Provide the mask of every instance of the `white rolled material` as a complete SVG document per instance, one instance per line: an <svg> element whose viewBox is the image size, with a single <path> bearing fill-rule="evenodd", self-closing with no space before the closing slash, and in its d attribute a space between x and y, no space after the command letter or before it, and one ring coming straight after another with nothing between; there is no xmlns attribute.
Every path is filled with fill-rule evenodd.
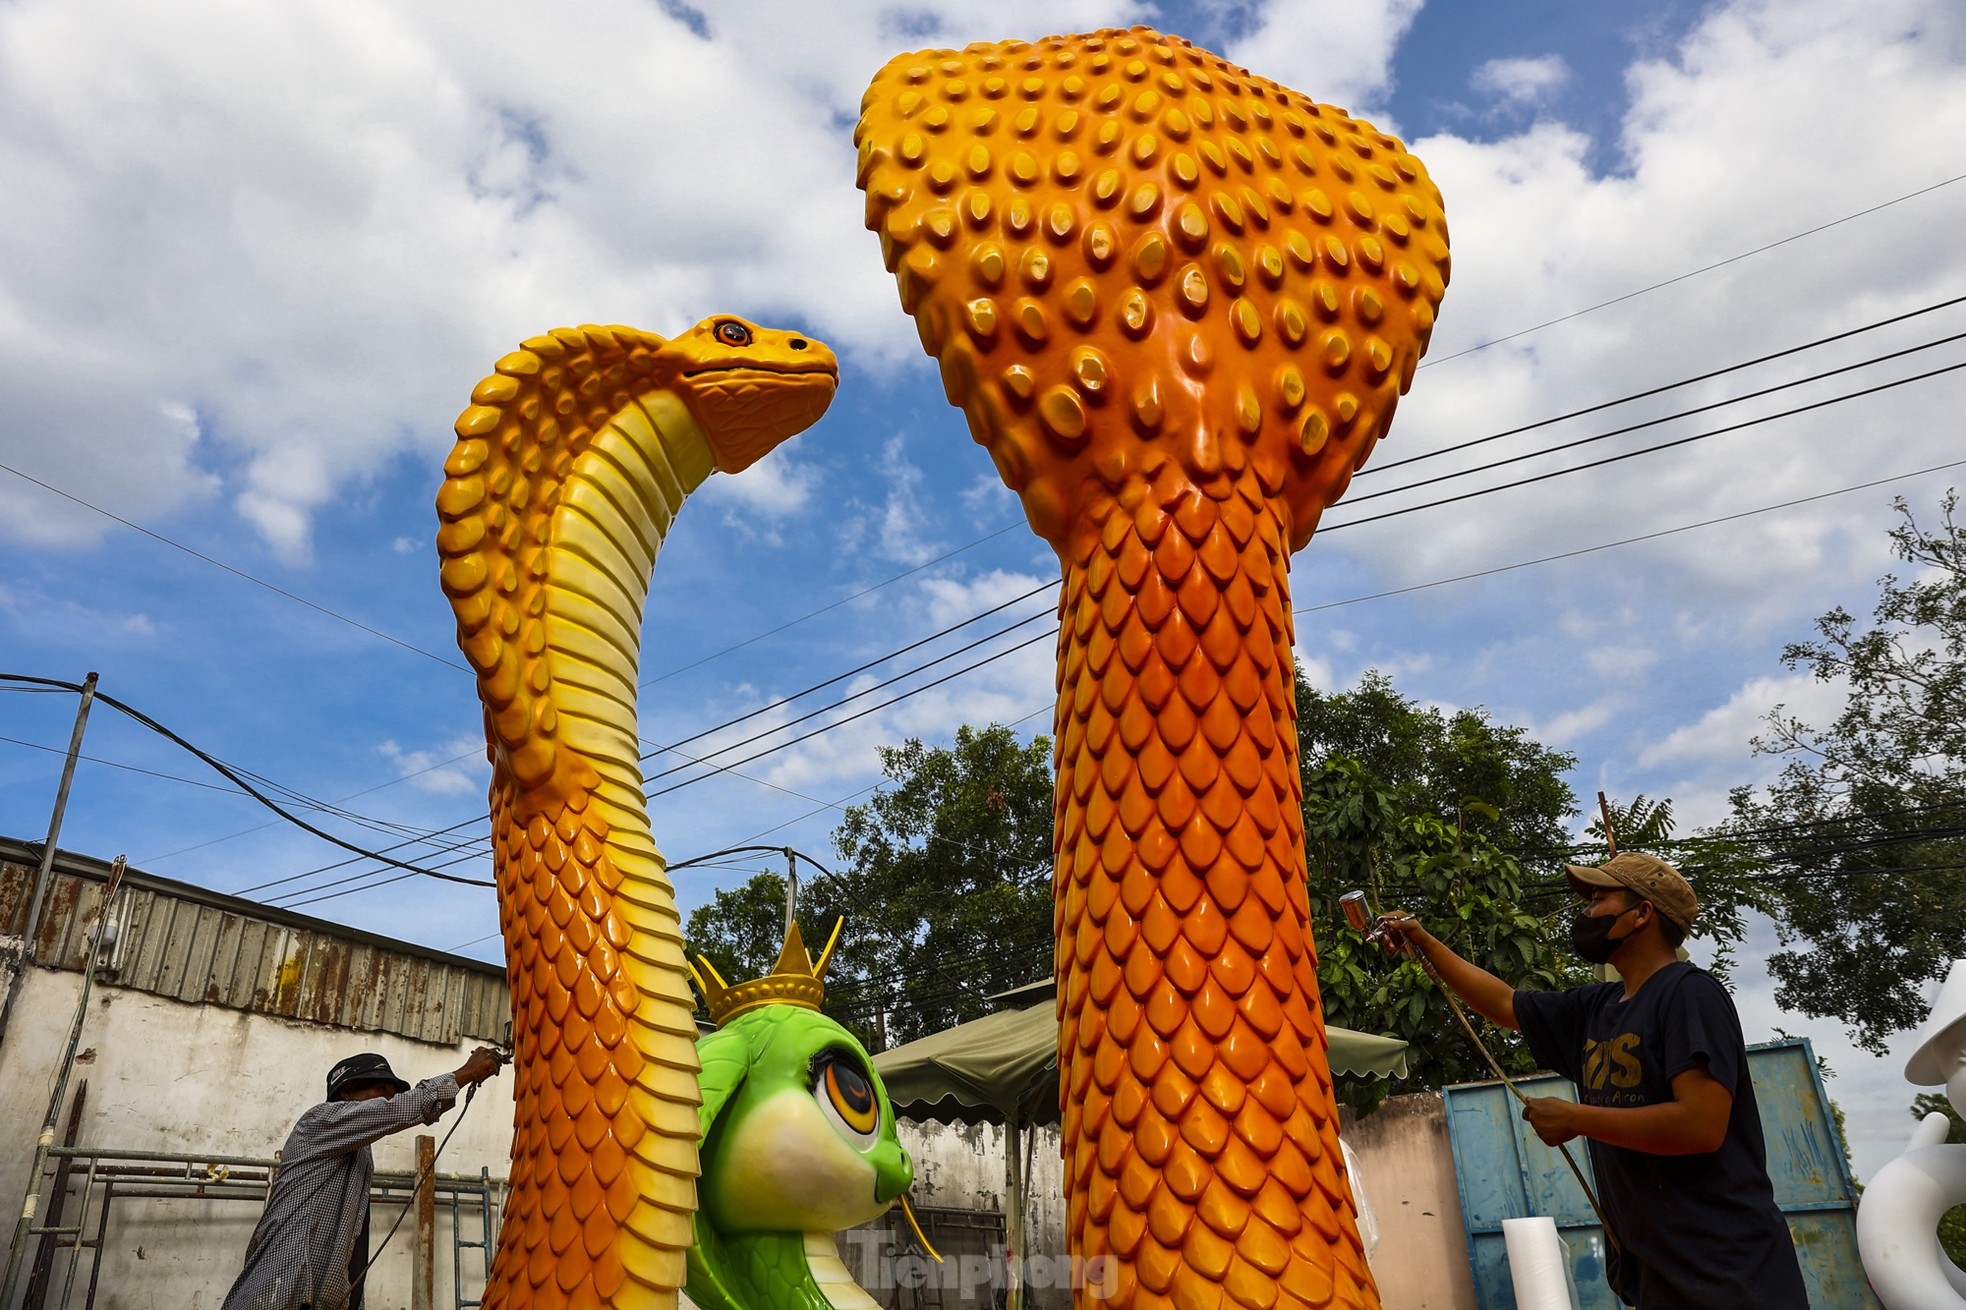
<svg viewBox="0 0 1966 1310"><path fill-rule="evenodd" d="M1340 1145L1355 1204L1358 1227L1368 1266L1380 1240L1380 1229L1366 1192L1357 1157L1348 1142L1341 1136Z"/></svg>
<svg viewBox="0 0 1966 1310"><path fill-rule="evenodd" d="M1966 1203L1966 1145L1944 1145L1947 1123L1944 1114L1935 1111L1918 1126L1908 1150L1879 1170L1864 1192L1855 1221L1863 1265L1873 1288L1886 1310L1966 1310L1966 1274L1951 1262L1939 1245L1936 1231L1939 1218L1951 1207Z"/></svg>
<svg viewBox="0 0 1966 1310"><path fill-rule="evenodd" d="M1576 1310L1567 1263L1567 1250L1558 1233L1554 1219L1546 1216L1504 1219L1502 1229L1518 1310Z"/></svg>

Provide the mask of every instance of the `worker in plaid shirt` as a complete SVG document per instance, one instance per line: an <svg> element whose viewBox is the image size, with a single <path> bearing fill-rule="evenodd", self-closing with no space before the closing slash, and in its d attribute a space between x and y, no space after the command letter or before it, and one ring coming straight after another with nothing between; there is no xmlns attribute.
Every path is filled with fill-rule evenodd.
<svg viewBox="0 0 1966 1310"><path fill-rule="evenodd" d="M370 1143L405 1129L435 1123L455 1102L461 1088L494 1076L502 1064L498 1053L479 1047L460 1068L412 1086L394 1074L384 1056L372 1053L352 1056L336 1064L327 1077L327 1100L303 1114L285 1143L277 1176L269 1188L263 1214L248 1245L242 1270L223 1303L223 1310L362 1310L361 1274L367 1264L369 1193L374 1170Z"/></svg>

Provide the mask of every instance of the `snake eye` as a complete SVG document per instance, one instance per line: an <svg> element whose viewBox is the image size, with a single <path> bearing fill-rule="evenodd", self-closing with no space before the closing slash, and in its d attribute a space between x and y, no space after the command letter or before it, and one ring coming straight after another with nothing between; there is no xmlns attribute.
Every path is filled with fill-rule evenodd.
<svg viewBox="0 0 1966 1310"><path fill-rule="evenodd" d="M869 1076L848 1052L836 1048L821 1052L814 1062L814 1097L827 1117L856 1146L864 1149L876 1143L881 1122L880 1104Z"/></svg>
<svg viewBox="0 0 1966 1310"><path fill-rule="evenodd" d="M743 323L727 320L719 323L715 329L715 334L720 341L730 346L747 346L753 342L753 334Z"/></svg>

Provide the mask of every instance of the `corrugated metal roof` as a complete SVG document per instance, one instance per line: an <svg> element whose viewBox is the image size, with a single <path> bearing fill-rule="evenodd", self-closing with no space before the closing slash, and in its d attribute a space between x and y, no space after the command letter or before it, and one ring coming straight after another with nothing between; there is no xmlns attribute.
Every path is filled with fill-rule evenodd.
<svg viewBox="0 0 1966 1310"><path fill-rule="evenodd" d="M382 1031L443 1044L502 1037L510 1012L505 972L492 965L129 869L110 917L119 931L98 982L178 999L359 1030ZM89 931L105 891L108 864L59 850L33 945L33 958L45 967L81 970ZM0 837L0 934L21 936L41 853L39 846Z"/></svg>

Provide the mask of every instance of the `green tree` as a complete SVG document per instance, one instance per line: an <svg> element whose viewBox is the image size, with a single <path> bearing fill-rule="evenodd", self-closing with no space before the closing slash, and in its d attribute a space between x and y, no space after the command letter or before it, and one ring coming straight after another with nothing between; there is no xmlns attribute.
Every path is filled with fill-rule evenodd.
<svg viewBox="0 0 1966 1310"><path fill-rule="evenodd" d="M915 739L880 751L888 782L864 805L851 807L833 837L854 907L847 926L881 962L855 1001L891 1043L908 1041L998 1009L986 997L1050 976L1052 923L1051 882L1053 772L1049 737L1021 742L1009 728L994 724L984 728L961 726L950 747L930 747Z"/></svg>
<svg viewBox="0 0 1966 1310"><path fill-rule="evenodd" d="M1566 825L1576 811L1576 798L1565 776L1576 764L1576 756L1544 747L1519 727L1497 724L1480 707L1446 711L1421 705L1397 691L1388 675L1368 670L1353 689L1325 694L1310 686L1299 671L1296 684L1300 753L1306 779L1323 764L1336 759L1354 759L1387 790L1404 813L1430 816L1482 835L1519 858L1545 861L1570 844Z"/></svg>
<svg viewBox="0 0 1966 1310"><path fill-rule="evenodd" d="M710 901L692 911L685 925L685 951L693 965L701 955L732 986L770 973L783 947L788 880L781 872L761 871L735 887L716 891ZM850 1028L864 1041L876 1031L857 1010L856 997L885 964L877 937L844 933L827 970L826 1012ZM810 954L817 960L836 921L853 916L854 909L839 880L817 876L815 867L805 864L800 877L798 912L802 937ZM707 1019L707 1012L699 999L698 1015Z"/></svg>
<svg viewBox="0 0 1966 1310"><path fill-rule="evenodd" d="M1966 529L1955 519L1956 494L1949 492L1940 501L1938 524L1926 529L1902 499L1893 503L1900 520L1890 534L1894 555L1911 570L1908 578L1884 575L1870 623L1862 624L1840 606L1817 619L1815 637L1785 647L1782 663L1848 689L1843 711L1828 726L1817 728L1777 707L1755 749L1787 760L1766 792L1735 789L1730 820L1714 833L1757 859L1781 946L1768 963L1783 1007L1845 1022L1857 1043L1881 1055L1891 1034L1916 1025L1925 1015L1921 989L1966 949L1966 711Z"/></svg>
<svg viewBox="0 0 1966 1310"><path fill-rule="evenodd" d="M1465 957L1520 986L1549 989L1587 980L1575 967L1556 927L1557 909L1542 916L1526 908L1523 864L1492 839L1429 813L1415 813L1357 760L1339 757L1315 767L1307 777L1304 806L1312 913L1318 941L1318 977L1326 1018L1332 1024L1401 1038L1411 1044L1405 1080L1338 1079L1340 1101L1368 1111L1389 1095L1494 1076L1424 968L1409 959L1392 959L1347 927L1337 901L1347 890L1365 889L1381 909L1400 908L1421 915L1436 934ZM1536 1067L1518 1034L1493 1027L1469 1011L1467 1016L1503 1068L1513 1076Z"/></svg>
<svg viewBox="0 0 1966 1310"><path fill-rule="evenodd" d="M987 997L1051 976L1051 915L1052 775L1050 738L1022 742L1008 727L963 725L949 747L931 747L916 739L879 751L887 781L866 804L851 807L832 838L842 864L827 873L802 864L799 916L809 949L817 954L837 915L846 918L841 944L827 977L826 1010L878 1051L999 1009ZM719 892L690 916L685 936L732 981L761 975L776 961L784 929L785 879L762 873L737 888Z"/></svg>
<svg viewBox="0 0 1966 1310"><path fill-rule="evenodd" d="M1909 1110L1915 1119L1921 1121L1931 1113L1940 1112L1945 1114L1950 1124L1947 1142L1955 1145L1966 1144L1966 1121L1942 1093L1921 1093L1914 1100ZM1966 1204L1951 1208L1941 1216L1938 1233L1942 1248L1955 1265L1966 1268Z"/></svg>
<svg viewBox="0 0 1966 1310"><path fill-rule="evenodd" d="M1704 967L1726 982L1730 975L1735 949L1746 933L1746 913L1756 910L1766 911L1770 905L1764 865L1752 849L1723 835L1705 834L1675 839L1676 819L1670 798L1651 799L1641 794L1627 804L1612 799L1606 802L1618 848L1644 850L1668 859L1690 880L1699 898L1699 914L1692 937L1707 943L1712 952ZM1613 854L1608 845L1576 847L1568 859L1570 863L1600 864ZM1590 824L1585 836L1602 844L1606 840L1602 817Z"/></svg>

